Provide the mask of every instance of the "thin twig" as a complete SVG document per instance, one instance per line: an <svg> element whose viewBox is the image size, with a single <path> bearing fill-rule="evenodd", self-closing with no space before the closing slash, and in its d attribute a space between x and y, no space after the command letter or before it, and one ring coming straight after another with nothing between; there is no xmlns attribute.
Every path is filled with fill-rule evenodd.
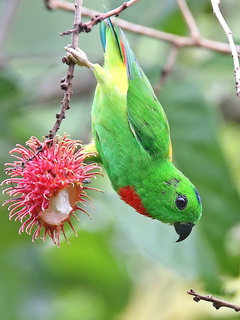
<svg viewBox="0 0 240 320"><path fill-rule="evenodd" d="M165 65L162 69L161 71L159 80L157 84L154 89L156 95L158 95L159 94L161 89L166 81L167 78L172 71L173 70L177 55L179 51L179 47L178 47L174 45L171 48L167 57L167 60Z"/></svg>
<svg viewBox="0 0 240 320"><path fill-rule="evenodd" d="M226 34L227 35L230 46L233 59L234 69L235 78L236 82L236 92L238 97L240 97L240 70L239 66L238 53L235 44L233 40L232 32L223 17L219 8L220 0L211 0L213 11L222 27Z"/></svg>
<svg viewBox="0 0 240 320"><path fill-rule="evenodd" d="M228 302L227 301L215 298L210 295L204 296L197 293L194 290L190 289L187 293L190 295L194 296L193 300L197 302L201 301L202 300L209 302L212 302L214 308L218 309L222 307L225 307L233 309L237 312L239 312L240 310L240 305L233 304Z"/></svg>
<svg viewBox="0 0 240 320"><path fill-rule="evenodd" d="M201 47L206 49L223 53L231 53L231 49L229 44L221 42L211 40L201 37L197 41L194 38L181 36L161 31L141 25L135 24L122 19L117 19L117 24L123 29L128 31L146 36L160 40L168 42L175 45L179 47ZM49 0L52 9L60 9L66 11L74 11L74 6L70 3L66 1L54 0ZM100 13L96 11L88 8L82 7L82 16L88 17L92 18ZM240 46L236 46L237 51L240 53Z"/></svg>
<svg viewBox="0 0 240 320"><path fill-rule="evenodd" d="M45 4L45 6L49 9L61 9L65 11L70 11L70 12L74 11L74 4L66 1L56 0L44 0ZM85 8L82 8L82 16L83 14L83 9Z"/></svg>
<svg viewBox="0 0 240 320"><path fill-rule="evenodd" d="M193 38L197 41L200 37L201 38L200 32L193 16L192 15L191 11L189 9L185 0L176 0L180 9L181 12L188 27L190 32L191 38Z"/></svg>
<svg viewBox="0 0 240 320"><path fill-rule="evenodd" d="M65 117L65 114L68 109L70 109L70 98L73 92L72 91L72 80L74 72L74 63L70 62L66 76L61 80L61 88L65 91L63 99L61 102L61 108L60 112L56 115L56 121L53 127L49 132L48 139L52 140L60 127L62 121ZM80 24L81 20L81 14L82 4L83 0L76 0L75 6L74 23L73 28L75 28ZM78 32L74 32L72 36L72 41L71 46L76 49L78 46ZM49 5L49 0L48 3Z"/></svg>
<svg viewBox="0 0 240 320"><path fill-rule="evenodd" d="M63 32L61 35L66 35L70 34L74 32L89 32L91 31L93 26L110 17L113 16L118 17L121 12L134 4L140 0L130 0L126 2L125 2L120 6L114 9L102 14L97 13L89 22L85 23L80 23L77 27L77 28Z"/></svg>

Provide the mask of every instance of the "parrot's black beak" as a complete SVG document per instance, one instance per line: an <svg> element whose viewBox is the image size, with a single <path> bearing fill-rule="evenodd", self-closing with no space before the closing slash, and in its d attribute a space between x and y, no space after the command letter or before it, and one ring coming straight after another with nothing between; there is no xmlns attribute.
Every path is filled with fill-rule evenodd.
<svg viewBox="0 0 240 320"><path fill-rule="evenodd" d="M175 224L174 222L174 227L176 231L176 232L179 236L179 239L175 242L179 242L182 241L187 238L190 234L194 225L193 223L183 222L176 222Z"/></svg>

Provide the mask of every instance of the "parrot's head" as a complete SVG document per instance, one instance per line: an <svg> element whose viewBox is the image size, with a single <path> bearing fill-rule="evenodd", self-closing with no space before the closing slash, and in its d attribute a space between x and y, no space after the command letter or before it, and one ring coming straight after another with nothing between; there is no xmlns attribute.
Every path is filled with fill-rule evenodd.
<svg viewBox="0 0 240 320"><path fill-rule="evenodd" d="M169 160L159 165L156 161L156 165L149 167L146 171L146 177L143 182L143 187L138 190L138 194L141 198L142 204L149 216L160 221L174 225L176 231L179 236L178 242L186 239L191 232L193 226L197 223L201 216L202 212L202 206L200 197L197 190L187 177L182 174Z"/></svg>

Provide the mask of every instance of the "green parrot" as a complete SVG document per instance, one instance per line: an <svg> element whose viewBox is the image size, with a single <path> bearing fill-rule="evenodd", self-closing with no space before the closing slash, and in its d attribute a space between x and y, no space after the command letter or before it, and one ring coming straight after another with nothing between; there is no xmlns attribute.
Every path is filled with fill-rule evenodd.
<svg viewBox="0 0 240 320"><path fill-rule="evenodd" d="M98 83L96 88L92 112L92 128L94 140L85 148L92 151L96 149L99 160L103 165L111 181L113 188L125 202L131 206L139 213L157 220L174 225L176 231L179 236L177 242L181 241L188 237L193 227L201 217L202 209L200 197L197 190L187 177L176 168L172 162L172 151L168 121L161 105L157 99L149 82L139 65L121 29L114 25L110 20L101 24L101 40L105 52L103 69L99 64L93 64L89 62L84 52L79 49L75 50L69 46L65 47L68 59L81 66L85 66L92 70Z"/></svg>

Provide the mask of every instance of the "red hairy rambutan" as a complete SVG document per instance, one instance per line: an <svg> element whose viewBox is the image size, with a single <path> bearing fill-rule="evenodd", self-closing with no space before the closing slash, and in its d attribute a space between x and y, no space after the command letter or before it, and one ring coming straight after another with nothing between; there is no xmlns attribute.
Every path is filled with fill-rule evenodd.
<svg viewBox="0 0 240 320"><path fill-rule="evenodd" d="M14 218L20 220L22 224L19 230L19 234L24 231L30 234L35 229L32 236L33 241L38 238L42 238L45 241L47 234L51 237L54 243L59 246L61 233L66 237L64 230L64 226L66 222L70 225L74 232L76 233L70 220L72 216L76 216L74 212L78 209L84 212L87 212L77 204L89 203L91 199L86 192L87 189L95 189L86 186L99 172L93 171L100 168L95 164L85 164L84 162L87 157L94 155L93 153L84 152L84 147L82 149L79 141L72 140L65 135L64 137L57 136L52 140L43 139L41 143L36 137L32 137L26 142L27 148L20 145L18 145L9 153L17 159L11 163L6 163L7 168L6 172L10 177L1 183L11 185L2 192L9 194L11 198L5 201L4 205L9 205L9 219Z"/></svg>

